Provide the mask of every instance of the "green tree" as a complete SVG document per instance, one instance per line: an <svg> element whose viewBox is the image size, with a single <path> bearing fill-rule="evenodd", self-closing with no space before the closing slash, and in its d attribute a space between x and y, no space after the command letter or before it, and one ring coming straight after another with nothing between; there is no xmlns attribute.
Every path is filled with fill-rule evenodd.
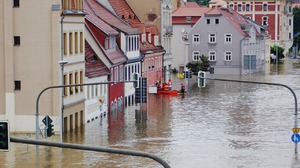
<svg viewBox="0 0 300 168"><path fill-rule="evenodd" d="M294 23L293 28L295 33L296 33L300 32L300 8L296 7L294 8L293 9L294 21L293 25Z"/></svg>
<svg viewBox="0 0 300 168"><path fill-rule="evenodd" d="M300 41L300 33L299 31L296 35L296 37L295 35L293 41L294 39L293 43L293 46L298 46L299 49Z"/></svg>
<svg viewBox="0 0 300 168"><path fill-rule="evenodd" d="M201 6L208 6L209 5L209 1L211 0L188 0L188 2L196 2Z"/></svg>
<svg viewBox="0 0 300 168"><path fill-rule="evenodd" d="M285 57L283 53L284 53L284 48L279 46L273 45L275 46L271 46L271 47L270 51L271 49L270 53L276 55L274 56L278 55L277 59L281 59Z"/></svg>
<svg viewBox="0 0 300 168"><path fill-rule="evenodd" d="M208 71L209 67L210 69L209 61L207 56L202 55L200 58L200 61L194 61L190 62L185 66L189 69L191 70L189 71L192 71L194 75L197 75L199 71Z"/></svg>

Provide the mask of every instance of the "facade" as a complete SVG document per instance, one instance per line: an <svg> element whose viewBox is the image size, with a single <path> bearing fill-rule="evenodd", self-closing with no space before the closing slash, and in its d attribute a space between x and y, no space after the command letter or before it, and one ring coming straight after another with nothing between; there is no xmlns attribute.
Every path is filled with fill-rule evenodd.
<svg viewBox="0 0 300 168"><path fill-rule="evenodd" d="M108 98L108 85L106 84L100 84L98 85L90 85L86 87L86 92L85 99L86 97L85 106L85 122L89 122L93 120L106 115L108 111L108 106L107 102ZM109 69L106 66L103 62L96 54L95 52L87 42L85 42L85 74L86 80L85 78L85 83L96 83L107 82L108 76L110 73Z"/></svg>
<svg viewBox="0 0 300 168"><path fill-rule="evenodd" d="M133 99L134 91L132 83L129 87L133 88L126 91L124 89L124 80L130 79L131 74L134 72L139 72L140 63L139 46L139 37L141 33L138 29L132 27L125 23L112 12L107 8L100 3L92 0L84 0L85 4L84 9L88 12L86 25L88 34L90 35L89 38L86 38L87 41L98 56L110 70L110 74L108 76L108 81L115 82L117 83L109 84L108 91L108 112L118 110L123 107L124 103L124 97L126 93L127 98Z"/></svg>
<svg viewBox="0 0 300 168"><path fill-rule="evenodd" d="M186 7L181 7L176 9L172 14L173 33L172 42L172 50L173 56L174 58L172 63L172 67L178 70L179 73L183 73L184 70L188 60L186 59L187 53L187 48L189 44L187 40L187 36L191 29L204 14L205 13L211 10L211 8L205 7L200 7L197 3L193 3L189 2L190 3L186 3Z"/></svg>
<svg viewBox="0 0 300 168"><path fill-rule="evenodd" d="M143 23L147 25L155 25L158 27L159 35L159 41L165 50L166 51L164 55L163 63L164 67L163 72L163 80L167 81L172 76L170 75L172 68L173 55L171 45L172 47L171 41L173 32L172 21L172 11L173 11L184 4L183 1L173 0L145 0L141 1L131 0L126 0L129 5L140 20ZM147 34L147 36L152 36L148 34ZM150 39L152 37L148 37Z"/></svg>
<svg viewBox="0 0 300 168"><path fill-rule="evenodd" d="M285 48L285 52L288 52L288 49L292 46L293 42L293 21L292 4L292 0L276 1L253 1L243 0L229 1L227 0L227 6L241 14L263 25L268 27L268 33L270 36L270 41L269 46L276 45L281 46Z"/></svg>
<svg viewBox="0 0 300 168"><path fill-rule="evenodd" d="M82 43L84 36L83 32L84 24L84 16L80 7L80 0L78 5L73 5L73 11L64 17L61 14L62 5L66 10L68 6L63 6L64 1L59 0L49 1L44 1L30 0L21 2L17 1L0 1L0 7L1 11L0 18L0 53L1 77L0 92L0 119L8 119L10 123L11 132L34 132L36 128L36 101L40 92L47 87L57 85L62 85L63 81L61 67L59 62L63 59L75 64L71 65L66 65L63 74L72 76L72 82L84 83L80 75L84 73L84 51ZM53 121L55 131L59 131L61 118L62 97L64 97L64 112L65 130L71 129L84 123L82 121L84 108L83 103L84 93L80 90L75 93L70 94L69 89L67 95L62 96L62 89L51 89L44 92L39 101L39 118L40 128L44 128L42 121L45 115L49 115ZM61 48L65 33L71 37L68 41L67 52ZM60 23L63 18L63 24Z"/></svg>
<svg viewBox="0 0 300 168"><path fill-rule="evenodd" d="M110 0L109 2L111 6L115 12L118 16L132 27L139 29L141 33L139 37L139 46L135 48L139 49L138 53L134 50L136 56L132 57L133 53L130 53L130 50L127 49L124 51L127 55L128 61L125 67L125 80L133 80L132 73L136 72L140 74L140 76L148 78L148 85L154 86L156 81L162 81L163 78L162 73L163 54L165 54L163 47L159 45L158 38L159 40L158 31L156 25L147 25L141 22L134 12L125 0ZM134 90L130 82L125 85L125 105L132 103L129 98L127 101L128 94L126 96L126 91L129 91L133 89L133 92L131 98L134 98L133 94ZM134 62L141 61L143 65L141 65ZM137 57L136 55L141 56Z"/></svg>
<svg viewBox="0 0 300 168"><path fill-rule="evenodd" d="M236 12L225 8L214 8L205 14L195 25L188 35L189 47L188 51L189 61L199 61L201 56L208 56L211 67L211 72L215 74L243 74L261 72L265 71L265 33L263 28L253 22L250 22L245 18Z"/></svg>

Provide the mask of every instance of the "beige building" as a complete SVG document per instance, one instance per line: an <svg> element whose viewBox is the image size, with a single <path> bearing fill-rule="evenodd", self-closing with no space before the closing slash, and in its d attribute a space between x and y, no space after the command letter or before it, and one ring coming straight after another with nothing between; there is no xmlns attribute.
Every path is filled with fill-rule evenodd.
<svg viewBox="0 0 300 168"><path fill-rule="evenodd" d="M41 91L47 87L65 84L74 84L83 83L84 75L84 14L82 11L82 0L54 0L50 1L30 0L23 1L19 0L4 0L0 2L0 44L0 119L7 119L10 123L11 132L35 132L36 128L37 97ZM83 87L74 87L72 88L67 88L63 91L59 88L46 90L41 96L39 100L38 107L39 115L38 119L40 128L44 128L42 121L45 115L49 115L53 121L55 132L59 132L61 123L61 111L62 97L64 97L64 129L68 130L83 124L84 96ZM62 76L62 69L59 63L62 60L67 61ZM62 6L66 9L74 8L72 10L62 10ZM63 41L65 45L61 45Z"/></svg>

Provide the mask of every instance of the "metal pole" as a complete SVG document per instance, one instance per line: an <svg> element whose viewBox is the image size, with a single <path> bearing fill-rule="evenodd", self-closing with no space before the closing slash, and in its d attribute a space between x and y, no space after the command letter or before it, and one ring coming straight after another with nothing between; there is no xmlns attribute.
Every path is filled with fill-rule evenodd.
<svg viewBox="0 0 300 168"><path fill-rule="evenodd" d="M281 86L287 88L292 94L294 98L295 104L295 109L294 116L295 114L294 128L298 128L298 117L297 102L297 98L295 93L289 86L282 84L278 83L262 82L249 81L241 80L224 79L218 78L210 78L202 77L200 76L199 78L211 80L220 81L224 81L233 82L244 83L259 84L268 85ZM297 144L299 143L295 143L295 154L299 153L298 152L298 149Z"/></svg>
<svg viewBox="0 0 300 168"><path fill-rule="evenodd" d="M116 83L114 82L100 82L96 83L93 83L79 84L65 85L51 86L44 89L40 92L37 98L36 103L36 114L35 112L36 118L36 140L40 139L39 138L39 101L42 94L47 90L56 88L60 88L79 86L97 85L102 84L107 84ZM117 83L124 83L135 82L133 81L122 81L120 82Z"/></svg>
<svg viewBox="0 0 300 168"><path fill-rule="evenodd" d="M64 85L64 65L63 61L64 51L64 43L63 26L63 21L65 17L62 13L61 24L61 58L60 62L63 62L59 65L61 65L61 84ZM61 103L61 128L60 133L61 131L60 138L60 142L63 142L63 125L64 121L63 121L64 105L64 88L62 88L61 91L61 100L62 98Z"/></svg>
<svg viewBox="0 0 300 168"><path fill-rule="evenodd" d="M163 160L157 156L149 153L137 151L121 149L107 148L103 148L99 147L82 145L78 144L62 143L46 141L40 141L27 139L23 139L10 137L10 141L12 142L19 143L31 144L35 145L39 145L55 147L67 148L81 150L93 151L100 152L104 152L108 153L119 154L135 156L146 157L154 160L159 163L165 168L170 168L170 166Z"/></svg>

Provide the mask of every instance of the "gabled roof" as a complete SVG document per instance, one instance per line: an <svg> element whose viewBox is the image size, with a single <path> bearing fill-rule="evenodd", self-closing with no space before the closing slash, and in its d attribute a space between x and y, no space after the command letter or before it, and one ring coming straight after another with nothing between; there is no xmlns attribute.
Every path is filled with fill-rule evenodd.
<svg viewBox="0 0 300 168"><path fill-rule="evenodd" d="M130 24L132 26L136 24L142 23L140 21L131 8L125 0L108 0L110 4L114 10L117 15L123 20Z"/></svg>
<svg viewBox="0 0 300 168"><path fill-rule="evenodd" d="M126 34L141 34L141 32L137 29L132 27L124 22L107 9L102 5L98 2L94 0L85 0L86 6L88 6L95 16L96 16L109 25L114 28Z"/></svg>
<svg viewBox="0 0 300 168"><path fill-rule="evenodd" d="M102 31L108 35L117 35L120 33L114 29L109 25L107 24L94 14L93 12L86 2L84 0L83 6L84 4L84 10L86 14L85 19L92 23L93 24L98 28L102 30Z"/></svg>
<svg viewBox="0 0 300 168"><path fill-rule="evenodd" d="M114 35L119 34L117 31L112 28L111 29L109 25L100 18L96 16L91 7L87 2L86 0L84 2L84 9L88 14L86 18L86 27L88 31L92 36L104 54L106 58L110 63L110 64L115 65L121 64L127 61L127 59L122 51L117 47L113 49L106 50L102 45L101 40L103 41L103 38L107 38L101 36L101 32L103 32L107 34L107 36L110 34ZM94 9L97 9L97 6L94 6Z"/></svg>
<svg viewBox="0 0 300 168"><path fill-rule="evenodd" d="M206 17L219 15L224 17L241 35L246 36L250 36L245 32L244 32L241 26L242 25L250 24L240 15L240 14L232 10L230 10L226 8L215 7L210 11L203 15L207 16Z"/></svg>
<svg viewBox="0 0 300 168"><path fill-rule="evenodd" d="M90 78L93 77L101 76L109 74L110 72L108 68L99 58L89 44L85 40L85 76Z"/></svg>
<svg viewBox="0 0 300 168"><path fill-rule="evenodd" d="M149 33L153 35L158 35L158 30L156 25L146 25L140 21L137 17L134 12L125 0L109 0L109 2L111 6L118 16L121 18L133 27L137 27L143 34ZM148 51L159 52L163 51L163 48L160 46L155 46L146 40L145 42L141 42L140 49L142 53Z"/></svg>
<svg viewBox="0 0 300 168"><path fill-rule="evenodd" d="M173 17L179 17L184 16L182 17L189 16L203 16L204 14L205 13L211 10L211 8L205 7L188 7L190 8L184 7L179 7L181 8L177 8L172 14Z"/></svg>

